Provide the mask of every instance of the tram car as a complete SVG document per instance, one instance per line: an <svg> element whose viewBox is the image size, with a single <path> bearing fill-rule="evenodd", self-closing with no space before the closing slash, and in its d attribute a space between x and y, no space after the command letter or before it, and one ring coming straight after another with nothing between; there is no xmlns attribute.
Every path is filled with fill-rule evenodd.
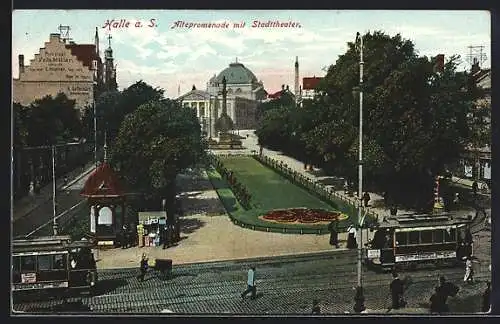
<svg viewBox="0 0 500 324"><path fill-rule="evenodd" d="M454 266L462 263L466 255L472 256L473 249L470 231L471 218L455 217L450 213L442 213L438 214L404 214L386 218L376 226L373 239L368 243L364 257L366 263L376 269L386 271L409 268L414 269L420 264L432 264L436 266Z"/></svg>
<svg viewBox="0 0 500 324"><path fill-rule="evenodd" d="M72 241L69 236L54 236L29 239L18 239L13 241L12 250L12 294L23 292L62 292L68 293L77 291L91 293L97 283L98 279L95 260L92 251L94 244L88 241Z"/></svg>

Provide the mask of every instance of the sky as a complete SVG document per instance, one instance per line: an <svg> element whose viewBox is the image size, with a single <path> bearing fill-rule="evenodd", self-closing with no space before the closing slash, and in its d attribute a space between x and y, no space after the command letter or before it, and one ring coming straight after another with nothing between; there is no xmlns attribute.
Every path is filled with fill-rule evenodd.
<svg viewBox="0 0 500 324"><path fill-rule="evenodd" d="M481 67L490 67L491 49L491 24L489 11L459 11L347 10L212 10L15 10L13 14L12 43L13 47L12 58L13 77L18 77L18 54L24 54L26 66L49 38L49 34L59 32L59 25L70 26L70 37L78 44L93 44L96 26L99 32L101 57L109 42L107 37L111 34L111 44L117 68L117 80L119 88L123 89L140 80L165 90L166 97L174 98L187 92L195 85L197 89L205 90L207 81L237 60L251 70L264 84L265 89L270 93L280 90L283 83L293 89L294 81L294 62L298 55L300 77L325 76L325 67L335 63L338 57L347 51L347 43L355 41L356 31L361 33L381 31L393 36L399 33L403 38L412 40L419 55L434 56L441 53L448 57L457 54L463 58L459 70L471 68L466 58L471 46L483 46L486 58ZM226 24L225 28L189 27L174 24L179 21L186 24L205 23ZM290 23L288 27L253 27L254 21ZM234 23L246 22L244 27L235 27ZM143 27L134 27L138 21ZM108 24L110 20L117 25Z"/></svg>

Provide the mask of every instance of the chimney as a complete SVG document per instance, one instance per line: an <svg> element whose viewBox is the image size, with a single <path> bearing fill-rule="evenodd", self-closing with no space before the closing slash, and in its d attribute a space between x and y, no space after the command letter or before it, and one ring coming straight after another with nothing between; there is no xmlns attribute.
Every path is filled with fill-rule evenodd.
<svg viewBox="0 0 500 324"><path fill-rule="evenodd" d="M444 71L444 54L439 54L436 56L435 71L438 72L443 73Z"/></svg>
<svg viewBox="0 0 500 324"><path fill-rule="evenodd" d="M480 71L481 70L477 58L475 58L474 57L473 62L471 69L471 74L474 74Z"/></svg>
<svg viewBox="0 0 500 324"><path fill-rule="evenodd" d="M192 91L196 90L196 88L194 84L192 87Z"/></svg>
<svg viewBox="0 0 500 324"><path fill-rule="evenodd" d="M24 73L25 69L24 68L24 55L20 54L18 57L19 63L19 74L20 74Z"/></svg>

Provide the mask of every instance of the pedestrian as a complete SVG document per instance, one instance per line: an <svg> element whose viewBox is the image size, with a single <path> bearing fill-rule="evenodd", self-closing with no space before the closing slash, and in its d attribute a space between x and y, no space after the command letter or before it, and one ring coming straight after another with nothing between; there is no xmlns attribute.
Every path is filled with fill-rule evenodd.
<svg viewBox="0 0 500 324"><path fill-rule="evenodd" d="M473 237L470 228L470 226L468 225L465 230L464 240L465 246L465 255L468 257L472 257L472 251Z"/></svg>
<svg viewBox="0 0 500 324"><path fill-rule="evenodd" d="M364 206L367 207L368 207L369 202L371 198L368 192L365 192L363 195Z"/></svg>
<svg viewBox="0 0 500 324"><path fill-rule="evenodd" d="M64 181L64 185L67 185L68 181L68 179L67 175L65 175L63 181Z"/></svg>
<svg viewBox="0 0 500 324"><path fill-rule="evenodd" d="M123 250L124 249L127 247L127 229L126 225L123 225L120 237L120 244Z"/></svg>
<svg viewBox="0 0 500 324"><path fill-rule="evenodd" d="M343 186L344 192L345 193L343 194L348 195L349 191L349 185L347 180L346 179Z"/></svg>
<svg viewBox="0 0 500 324"><path fill-rule="evenodd" d="M396 272L392 272L393 279L390 285L390 289L392 302L391 308L394 309L398 309L404 307L406 303L404 300L404 284L402 280L401 280Z"/></svg>
<svg viewBox="0 0 500 324"><path fill-rule="evenodd" d="M392 205L390 209L390 215L392 216L396 216L397 214L397 207L396 205Z"/></svg>
<svg viewBox="0 0 500 324"><path fill-rule="evenodd" d="M330 245L334 246L337 248L339 248L338 237L338 224L337 220L333 220L328 226L328 230L330 231L330 242L329 240Z"/></svg>
<svg viewBox="0 0 500 324"><path fill-rule="evenodd" d="M472 185L472 190L474 199L475 198L477 198L478 189L478 185L477 181L474 181Z"/></svg>
<svg viewBox="0 0 500 324"><path fill-rule="evenodd" d="M465 269L464 282L471 283L473 282L473 276L474 274L472 261L471 257L467 257L466 255Z"/></svg>
<svg viewBox="0 0 500 324"><path fill-rule="evenodd" d="M247 288L241 295L242 298L244 298L247 294L251 292L251 299L255 299L256 298L256 294L255 275L255 266L253 266L248 270L247 279Z"/></svg>
<svg viewBox="0 0 500 324"><path fill-rule="evenodd" d="M437 289L438 298L439 298L441 305L440 313L444 313L449 312L449 308L447 304L447 298L451 296L452 297L456 296L459 290L459 287L452 283L447 281L445 277L444 276L440 276L439 281L439 285Z"/></svg>
<svg viewBox="0 0 500 324"><path fill-rule="evenodd" d="M144 254L143 252L142 257L140 263L140 273L137 277L140 281L144 281L144 278L146 273L148 269L148 259L145 252Z"/></svg>
<svg viewBox="0 0 500 324"><path fill-rule="evenodd" d="M487 286L482 296L482 312L490 312L491 310L491 304L490 300L491 292L491 284L488 280L486 283Z"/></svg>
<svg viewBox="0 0 500 324"><path fill-rule="evenodd" d="M446 298L445 297L440 291L439 286L436 286L433 294L430 298L430 309L431 313L441 313L445 311L445 307L446 301L445 303Z"/></svg>
<svg viewBox="0 0 500 324"><path fill-rule="evenodd" d="M314 299L313 302L311 314L316 314L314 315L321 314L321 310L319 305L319 301L316 299Z"/></svg>
<svg viewBox="0 0 500 324"><path fill-rule="evenodd" d="M348 235L347 244L347 248L352 249L357 248L356 234L356 230L354 226L351 224L348 228Z"/></svg>

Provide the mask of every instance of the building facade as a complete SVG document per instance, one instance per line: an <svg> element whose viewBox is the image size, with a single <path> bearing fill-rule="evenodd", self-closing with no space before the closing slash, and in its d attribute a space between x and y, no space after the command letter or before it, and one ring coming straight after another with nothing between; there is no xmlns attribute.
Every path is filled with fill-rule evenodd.
<svg viewBox="0 0 500 324"><path fill-rule="evenodd" d="M76 107L82 111L85 106L92 105L95 98L101 92L106 90L117 89L116 78L116 68L113 64L111 45L106 51L105 62L103 63L99 55L99 39L96 27L95 44L78 44L61 37L60 33L51 33L49 39L31 61L29 65L25 65L24 55L19 55L19 77L13 79L13 101L27 106L37 99L50 95L54 97L59 93L64 93L68 98L76 101Z"/></svg>
<svg viewBox="0 0 500 324"><path fill-rule="evenodd" d="M194 85L191 91L177 98L185 106L195 110L203 130L210 137L217 137L215 130L215 121L221 116L222 110L222 79L226 77L227 97L227 114L232 120L235 126L235 130L246 129L252 129L256 127L256 114L257 106L262 100L266 99L267 95L262 82L257 79L253 72L240 63L236 62L231 64L217 75L214 75L207 83L206 90L197 90Z"/></svg>

